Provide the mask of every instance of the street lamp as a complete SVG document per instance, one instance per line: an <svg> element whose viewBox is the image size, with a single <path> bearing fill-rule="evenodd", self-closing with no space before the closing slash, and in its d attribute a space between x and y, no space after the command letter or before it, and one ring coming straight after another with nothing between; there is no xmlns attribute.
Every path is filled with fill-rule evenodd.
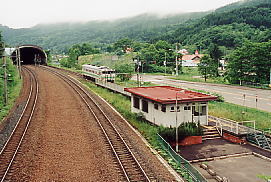
<svg viewBox="0 0 271 182"><path fill-rule="evenodd" d="M164 60L165 71L164 75L166 76L166 59L167 61L166 56L166 50L165 52L165 62Z"/></svg>
<svg viewBox="0 0 271 182"><path fill-rule="evenodd" d="M175 58L176 66L175 70L176 68L176 76L178 76L178 57L177 53L178 49L177 46L177 42L176 45L176 57Z"/></svg>
<svg viewBox="0 0 271 182"><path fill-rule="evenodd" d="M179 91L176 91L176 106L175 110L176 116L176 152L178 152L178 101L177 94L185 91L183 90Z"/></svg>

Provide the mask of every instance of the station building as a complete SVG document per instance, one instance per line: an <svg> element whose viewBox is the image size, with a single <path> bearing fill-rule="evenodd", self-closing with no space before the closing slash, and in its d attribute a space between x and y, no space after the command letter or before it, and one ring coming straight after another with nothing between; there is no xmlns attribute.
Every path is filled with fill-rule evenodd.
<svg viewBox="0 0 271 182"><path fill-rule="evenodd" d="M161 125L167 127L176 127L176 119L178 127L183 122L198 122L202 125L208 125L208 101L215 100L217 99L217 97L206 94L169 86L154 86L152 87L145 87L125 88L125 92L126 91L131 93L131 111L135 113L142 113L148 121L157 125Z"/></svg>

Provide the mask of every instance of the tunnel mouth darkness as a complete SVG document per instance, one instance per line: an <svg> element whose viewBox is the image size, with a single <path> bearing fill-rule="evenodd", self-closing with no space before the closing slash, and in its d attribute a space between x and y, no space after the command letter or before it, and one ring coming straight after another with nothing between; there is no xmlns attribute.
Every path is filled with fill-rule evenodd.
<svg viewBox="0 0 271 182"><path fill-rule="evenodd" d="M43 64L43 65L47 63L47 56L43 49L41 47L33 45L24 45L16 48L16 49L12 54L13 63L16 64L19 56L17 55L20 55L21 64L27 65L28 64Z"/></svg>

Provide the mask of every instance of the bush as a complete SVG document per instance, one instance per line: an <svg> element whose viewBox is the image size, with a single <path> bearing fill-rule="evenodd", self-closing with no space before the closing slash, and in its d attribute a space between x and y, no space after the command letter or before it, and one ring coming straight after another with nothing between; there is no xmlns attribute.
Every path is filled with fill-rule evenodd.
<svg viewBox="0 0 271 182"><path fill-rule="evenodd" d="M130 73L123 73L121 74L117 74L117 77L120 78L121 82L128 81L132 78L132 74Z"/></svg>
<svg viewBox="0 0 271 182"><path fill-rule="evenodd" d="M163 67L165 66L159 66L155 64L149 64L147 67L147 72L150 73L163 73L165 68ZM145 69L144 70L145 72Z"/></svg>
<svg viewBox="0 0 271 182"><path fill-rule="evenodd" d="M201 136L203 133L203 131L201 127L197 123L185 122L187 123L182 123L178 128L178 136L179 140L181 140L188 136ZM171 142L175 142L176 140L176 128L170 128L160 127L158 132L166 141Z"/></svg>

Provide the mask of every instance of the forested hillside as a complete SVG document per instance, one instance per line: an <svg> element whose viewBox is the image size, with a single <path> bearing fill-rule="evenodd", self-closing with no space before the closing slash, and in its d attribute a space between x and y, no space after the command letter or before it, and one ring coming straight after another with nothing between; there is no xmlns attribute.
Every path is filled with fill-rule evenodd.
<svg viewBox="0 0 271 182"><path fill-rule="evenodd" d="M180 26L175 32L158 38L159 39L170 40L170 42L179 42L184 45L190 45L194 44L202 48L206 48L212 43L229 48L233 48L239 46L246 40L257 42L262 42L267 41L271 39L271 0L259 0L257 1L247 1L240 3L234 4L214 12L200 19L188 22ZM238 7L237 9L231 10L234 7ZM239 7L241 3L243 6ZM256 6L253 4L257 4Z"/></svg>
<svg viewBox="0 0 271 182"><path fill-rule="evenodd" d="M0 30L2 30L4 39L11 45L26 44L36 44L48 49L55 51L67 51L68 48L75 44L86 42L91 42L98 45L100 47L107 46L108 43L113 43L122 38L125 37L138 41L143 41L150 42L154 37L161 36L166 32L176 29L177 25L181 24L188 20L199 18L209 13L210 12L202 12L198 13L186 13L174 15L160 16L149 14L144 14L134 17L121 19L113 21L92 21L85 23L65 23L38 25L34 27L25 29L11 29L0 25Z"/></svg>

